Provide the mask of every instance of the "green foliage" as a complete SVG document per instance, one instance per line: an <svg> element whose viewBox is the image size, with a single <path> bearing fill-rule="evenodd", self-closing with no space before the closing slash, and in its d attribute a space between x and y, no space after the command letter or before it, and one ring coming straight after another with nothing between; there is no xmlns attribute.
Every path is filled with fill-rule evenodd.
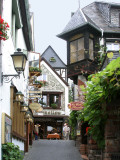
<svg viewBox="0 0 120 160"><path fill-rule="evenodd" d="M29 70L31 72L42 72L42 70L37 67L30 67Z"/></svg>
<svg viewBox="0 0 120 160"><path fill-rule="evenodd" d="M7 144L2 144L2 159L5 160L23 160L23 150L22 152L19 148L19 146L15 145L12 143L5 143Z"/></svg>
<svg viewBox="0 0 120 160"><path fill-rule="evenodd" d="M104 143L105 145L104 138L104 133L105 123L107 119L106 106L106 104L111 102L117 99L120 95L120 57L115 60L114 60L102 71L95 74L89 76L88 79L86 91L86 101L84 105L85 106L82 112L82 113L79 114L78 118L83 120L84 117L84 121L88 121L88 123L91 129L89 130L89 134L91 134L93 138L97 143L100 148L104 148Z"/></svg>
<svg viewBox="0 0 120 160"><path fill-rule="evenodd" d="M53 103L52 102L51 106L54 110L55 109L57 108L57 104Z"/></svg>
<svg viewBox="0 0 120 160"><path fill-rule="evenodd" d="M44 86L48 83L47 82L43 80L44 81L40 80L41 81L36 80L35 79L34 84L38 84L42 86Z"/></svg>
<svg viewBox="0 0 120 160"><path fill-rule="evenodd" d="M106 53L107 49L106 47L101 45L101 46L98 44L96 44L95 47L96 48L100 51L97 52L97 57L96 55L95 59L96 60L98 64L98 68L99 70L102 65L106 57Z"/></svg>
<svg viewBox="0 0 120 160"><path fill-rule="evenodd" d="M73 93L71 89L69 91L69 103L73 101Z"/></svg>
<svg viewBox="0 0 120 160"><path fill-rule="evenodd" d="M76 135L75 134L76 130L74 129L76 129L77 121L78 114L77 111L71 111L69 119L69 124L71 127L71 135L73 139L74 139Z"/></svg>

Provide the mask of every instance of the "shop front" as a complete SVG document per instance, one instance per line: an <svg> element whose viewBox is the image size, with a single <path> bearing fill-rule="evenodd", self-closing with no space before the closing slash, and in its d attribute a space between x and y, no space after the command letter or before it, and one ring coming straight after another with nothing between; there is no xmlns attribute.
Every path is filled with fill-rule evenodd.
<svg viewBox="0 0 120 160"><path fill-rule="evenodd" d="M63 125L65 121L68 117L66 116L56 116L48 115L50 116L46 115L48 116L35 116L34 119L34 124L38 126L38 138L43 139L62 139L63 137ZM60 136L51 136L53 135L57 135L57 134ZM35 125L34 127L36 127ZM52 138L49 138L50 137Z"/></svg>

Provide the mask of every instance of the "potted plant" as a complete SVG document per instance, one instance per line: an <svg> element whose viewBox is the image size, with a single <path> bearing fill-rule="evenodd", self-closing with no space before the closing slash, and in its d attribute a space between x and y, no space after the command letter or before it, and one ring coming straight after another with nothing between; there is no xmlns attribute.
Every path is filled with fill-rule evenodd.
<svg viewBox="0 0 120 160"><path fill-rule="evenodd" d="M57 104L53 103L52 102L51 106L54 110L55 109L57 108Z"/></svg>
<svg viewBox="0 0 120 160"><path fill-rule="evenodd" d="M43 80L37 81L39 80L35 80L34 83L34 84L38 84L42 86L44 86L48 83L45 81L41 81Z"/></svg>
<svg viewBox="0 0 120 160"><path fill-rule="evenodd" d="M37 67L30 67L29 70L31 72L40 72L41 74L42 70Z"/></svg>
<svg viewBox="0 0 120 160"><path fill-rule="evenodd" d="M8 39L9 38L7 34L8 29L9 31L9 26L7 22L4 21L1 17L0 15L0 40L4 40L4 41Z"/></svg>

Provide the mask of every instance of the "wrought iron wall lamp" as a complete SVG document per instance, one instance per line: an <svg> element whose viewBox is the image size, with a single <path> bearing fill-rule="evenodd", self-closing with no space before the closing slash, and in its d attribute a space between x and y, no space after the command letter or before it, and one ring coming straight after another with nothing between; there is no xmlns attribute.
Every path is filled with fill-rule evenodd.
<svg viewBox="0 0 120 160"><path fill-rule="evenodd" d="M15 51L13 55L11 55L13 61L14 67L16 71L18 74L4 75L3 72L1 78L1 82L2 84L4 80L5 83L9 83L14 77L19 78L21 73L24 72L25 67L27 59L26 55L22 52L21 53L21 49L18 48L16 53Z"/></svg>

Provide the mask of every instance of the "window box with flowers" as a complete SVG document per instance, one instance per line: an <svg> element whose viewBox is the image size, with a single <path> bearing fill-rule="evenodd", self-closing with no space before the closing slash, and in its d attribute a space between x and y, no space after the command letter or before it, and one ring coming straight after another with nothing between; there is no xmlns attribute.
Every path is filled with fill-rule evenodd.
<svg viewBox="0 0 120 160"><path fill-rule="evenodd" d="M39 80L41 81L35 80L33 83L33 85L37 87L38 88L40 88L46 85L48 83L44 80Z"/></svg>
<svg viewBox="0 0 120 160"><path fill-rule="evenodd" d="M37 67L30 67L29 70L30 74L30 78L32 76L40 76L42 72L42 70Z"/></svg>
<svg viewBox="0 0 120 160"><path fill-rule="evenodd" d="M7 34L8 29L9 31L9 26L7 22L4 21L1 17L0 15L0 40L4 40L4 41L8 39L9 38Z"/></svg>

